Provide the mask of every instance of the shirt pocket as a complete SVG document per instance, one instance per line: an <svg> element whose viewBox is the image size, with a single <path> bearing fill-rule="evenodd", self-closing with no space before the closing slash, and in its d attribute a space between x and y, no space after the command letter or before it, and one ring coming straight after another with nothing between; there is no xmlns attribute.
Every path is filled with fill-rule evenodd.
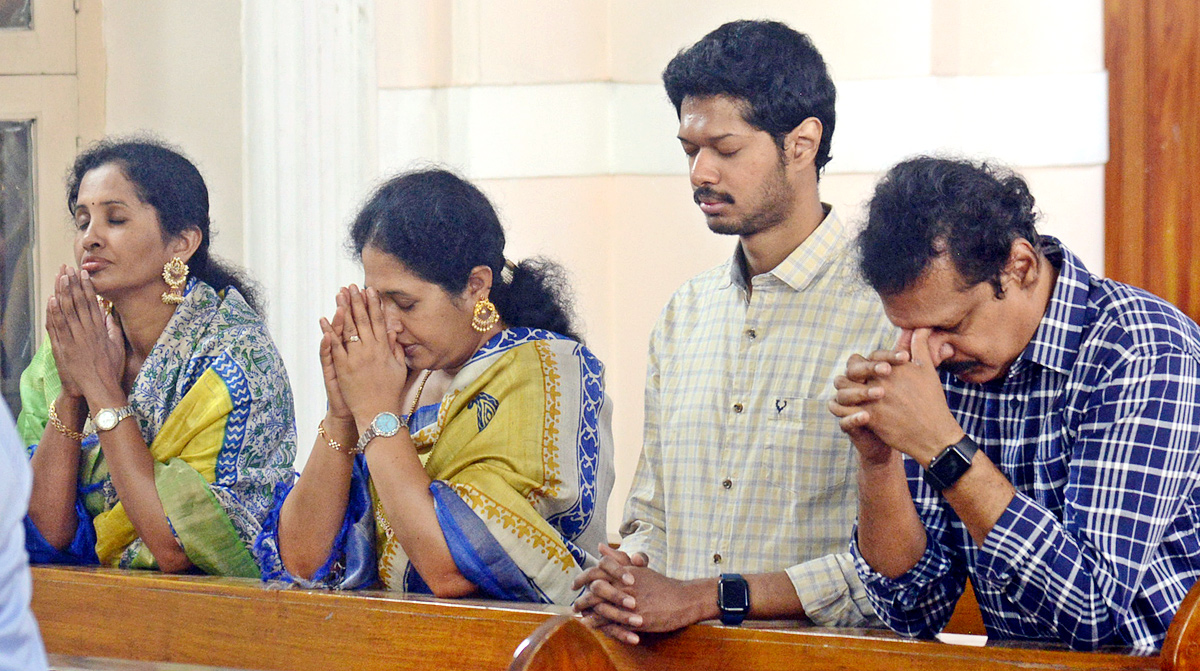
<svg viewBox="0 0 1200 671"><path fill-rule="evenodd" d="M828 409L828 398L815 399L798 397L778 397L770 401L769 416L762 469L764 482L793 493L801 500L840 498L849 483L853 482L857 463L854 458L854 449L849 440L840 430L836 419Z"/></svg>

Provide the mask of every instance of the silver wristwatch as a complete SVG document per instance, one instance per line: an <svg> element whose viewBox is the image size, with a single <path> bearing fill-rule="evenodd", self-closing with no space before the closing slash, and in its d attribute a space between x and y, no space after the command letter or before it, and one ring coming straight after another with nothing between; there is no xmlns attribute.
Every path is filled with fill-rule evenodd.
<svg viewBox="0 0 1200 671"><path fill-rule="evenodd" d="M368 428L360 434L355 449L356 454L364 452L368 443L377 436L389 437L398 433L401 428L407 428L407 420L398 416L394 413L388 412L380 412L372 421Z"/></svg>
<svg viewBox="0 0 1200 671"><path fill-rule="evenodd" d="M133 416L135 413L132 404L117 408L103 408L96 412L93 418L93 423L97 431L108 431L113 429L124 419Z"/></svg>

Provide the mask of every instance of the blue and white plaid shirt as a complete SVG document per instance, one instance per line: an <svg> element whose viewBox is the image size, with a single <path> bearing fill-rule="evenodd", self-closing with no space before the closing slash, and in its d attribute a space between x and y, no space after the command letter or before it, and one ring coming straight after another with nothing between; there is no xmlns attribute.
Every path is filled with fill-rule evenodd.
<svg viewBox="0 0 1200 671"><path fill-rule="evenodd" d="M999 639L1057 639L1082 650L1113 643L1153 649L1161 645L1173 615L1200 572L1200 334L1200 328L1169 303L1139 289L1091 275L1075 255L1047 236L1043 248L1060 273L1039 330L1003 379L975 386L943 373L947 402L956 419L1016 488L1017 494L979 548L948 504L921 479L919 465L905 458L909 486L927 531L926 553L912 570L892 581L872 571L852 542L857 565L878 615L898 633L930 637L945 626L970 574L989 635Z"/></svg>

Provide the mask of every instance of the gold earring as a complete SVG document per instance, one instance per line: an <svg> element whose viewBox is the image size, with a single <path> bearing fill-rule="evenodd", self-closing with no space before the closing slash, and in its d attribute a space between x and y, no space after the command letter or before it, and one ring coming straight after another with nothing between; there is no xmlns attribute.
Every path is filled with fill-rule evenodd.
<svg viewBox="0 0 1200 671"><path fill-rule="evenodd" d="M161 295L161 299L164 304L175 305L181 304L184 300L182 291L187 279L189 268L177 255L164 265L162 276L170 289Z"/></svg>
<svg viewBox="0 0 1200 671"><path fill-rule="evenodd" d="M474 306L473 315L471 325L477 332L484 333L492 329L499 321L499 314L494 304L490 302L487 298L480 298Z"/></svg>

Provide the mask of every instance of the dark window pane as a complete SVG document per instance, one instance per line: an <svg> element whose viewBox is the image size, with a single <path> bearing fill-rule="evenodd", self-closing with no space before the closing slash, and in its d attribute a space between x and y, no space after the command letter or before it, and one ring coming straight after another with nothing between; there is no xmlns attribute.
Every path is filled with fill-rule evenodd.
<svg viewBox="0 0 1200 671"><path fill-rule="evenodd" d="M14 415L20 411L19 376L32 359L34 342L34 328L33 292L34 284L33 251L34 200L33 159L33 121L0 121L0 389Z"/></svg>
<svg viewBox="0 0 1200 671"><path fill-rule="evenodd" d="M32 19L31 0L0 0L0 29L13 29L28 30L32 29Z"/></svg>

